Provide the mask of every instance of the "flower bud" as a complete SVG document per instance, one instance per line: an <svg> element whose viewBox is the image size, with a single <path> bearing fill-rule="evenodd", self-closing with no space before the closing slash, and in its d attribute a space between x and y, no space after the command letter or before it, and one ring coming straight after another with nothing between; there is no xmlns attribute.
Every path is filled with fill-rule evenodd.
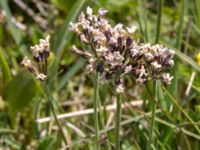
<svg viewBox="0 0 200 150"><path fill-rule="evenodd" d="M117 42L118 40L118 46L121 47L122 47L123 43L122 37L118 37Z"/></svg>
<svg viewBox="0 0 200 150"><path fill-rule="evenodd" d="M133 42L133 41L129 36L126 40L126 46L129 47Z"/></svg>
<svg viewBox="0 0 200 150"><path fill-rule="evenodd" d="M98 64L96 67L96 71L102 73L104 71L104 67L103 64Z"/></svg>

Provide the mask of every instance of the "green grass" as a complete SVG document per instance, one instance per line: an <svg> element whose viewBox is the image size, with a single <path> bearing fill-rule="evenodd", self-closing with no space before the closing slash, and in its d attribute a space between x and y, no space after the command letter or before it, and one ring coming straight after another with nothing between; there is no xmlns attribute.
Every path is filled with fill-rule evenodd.
<svg viewBox="0 0 200 150"><path fill-rule="evenodd" d="M130 0L123 1L113 0L101 0L97 1L85 0L76 0L72 2L65 0L66 7L60 7L62 4L59 0L34 2L30 0L23 1L28 5L27 9L31 9L48 22L47 28L43 29L23 10L14 1L0 0L0 14L3 10L6 16L0 24L0 106L0 147L4 149L8 148L17 150L24 149L36 149L41 150L50 149L70 149L75 150L90 149L109 150L116 149L120 150L151 149L161 149L165 150L184 149L191 149L198 150L200 146L200 68L196 61L196 56L200 51L200 44L199 40L200 32L200 0L191 1L185 0L180 1L154 0L140 0L136 1ZM150 82L147 89L144 85L139 85L131 78L127 77L125 83L128 87L117 104L122 106L126 104L125 108L110 110L106 110L107 105L115 105L114 97L115 93L110 83L102 83L98 80L93 83L92 76L85 73L86 61L71 52L71 48L73 44L83 46L77 39L73 33L69 31L69 23L77 21L79 13L90 5L96 13L99 8L104 8L109 10L107 16L112 25L119 23L123 23L125 27L133 24L138 26L136 33L137 38L141 41L155 43L160 43L176 51L175 65L171 73L174 77L172 84L168 87L164 87L157 81L155 85ZM48 69L48 77L47 88L44 92L40 83L22 68L20 64L23 56L31 56L29 47L48 34L51 34L51 48L52 56L50 61L52 62ZM192 72L196 73L194 81L191 85L191 90L188 96L185 96L185 92L188 85ZM63 119L58 119L56 115L81 112L79 116L73 116ZM39 123L35 120L46 117L51 117L51 121L44 123ZM131 106L131 102L137 102L142 99L143 104L136 107ZM21 30L16 22L21 23L27 27L25 31ZM190 22L190 34L187 33L189 20ZM42 10L35 4L40 4L43 8ZM87 114L88 109L94 112ZM101 107L102 111L97 111ZM44 10L48 15L45 16ZM49 99L52 103L48 104ZM187 51L183 50L187 47Z"/></svg>

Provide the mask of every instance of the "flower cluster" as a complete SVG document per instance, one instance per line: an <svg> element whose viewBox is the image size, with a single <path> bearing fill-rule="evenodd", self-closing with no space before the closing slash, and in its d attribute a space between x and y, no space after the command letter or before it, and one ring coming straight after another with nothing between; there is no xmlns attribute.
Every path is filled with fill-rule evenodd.
<svg viewBox="0 0 200 150"><path fill-rule="evenodd" d="M49 53L50 46L49 42L50 36L48 35L45 39L41 39L39 40L39 44L35 45L36 46L31 46L30 48L32 51L34 64L28 57L25 57L21 63L24 67L25 67L32 73L37 77L35 78L41 81L45 81L47 77L47 60L49 56L50 51Z"/></svg>
<svg viewBox="0 0 200 150"><path fill-rule="evenodd" d="M167 70L172 67L174 63L172 59L174 55L174 51L166 48L161 45L152 45L148 44L140 43L134 38L134 34L137 28L136 26L128 27L125 29L122 24L118 24L112 27L109 22L105 17L105 15L108 11L104 9L99 9L97 16L93 14L93 10L89 7L87 7L86 12L82 12L77 23L70 23L71 27L70 30L77 34L81 42L90 47L90 50L81 50L75 46L73 46L73 51L79 54L88 60L88 64L86 68L88 72L99 72L101 76L101 79L108 79L114 76L116 80L116 93L124 93L123 76L129 74L135 77L137 82L142 83L152 80L160 79L163 83L169 85L173 77L170 77L169 73L166 73Z"/></svg>

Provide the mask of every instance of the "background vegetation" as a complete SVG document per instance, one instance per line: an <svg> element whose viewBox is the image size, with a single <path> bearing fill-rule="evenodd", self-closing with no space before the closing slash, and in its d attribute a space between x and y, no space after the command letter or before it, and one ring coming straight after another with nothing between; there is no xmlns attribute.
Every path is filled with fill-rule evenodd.
<svg viewBox="0 0 200 150"><path fill-rule="evenodd" d="M196 57L200 49L200 0L98 0L30 0L1 0L0 3L0 149L36 149L43 150L68 149L94 149L94 119L92 114L84 114L88 108L92 108L92 101L93 89L91 76L88 76L84 71L85 61L77 56L71 53L71 48L74 43L80 44L73 34L69 30L69 22L77 19L79 13L88 6L92 7L96 11L102 7L109 10L108 17L113 25L120 22L127 26L134 25L138 26L137 37L142 41L154 43L160 42L176 51L175 65L171 72L174 77L172 84L166 89L160 85L157 92L158 96L155 127L154 129L152 149L174 150L175 149L188 150L193 149L197 150L200 149L200 78L200 68ZM122 103L126 104L126 108L122 110L121 143L121 149L125 150L140 149L145 149L148 139L148 132L151 118L150 114L151 110L152 98L145 86L138 85L130 79L127 79L128 90L122 98ZM67 147L62 141L58 128L53 119L49 122L44 123L40 123L36 121L40 118L51 116L49 106L39 83L25 70L20 65L22 58L30 55L29 47L37 43L39 39L44 37L48 34L51 35L51 53L49 61L48 84L50 92L53 96L56 109L56 114L71 113L72 111L72 116L60 120L67 140ZM114 121L113 110L109 111L105 110L100 113L100 127L101 138L99 142L101 149L114 149ZM105 83L100 86L100 95L101 105L104 106L115 104L110 94L113 90ZM74 112L84 111L81 114L76 116ZM132 107L131 102L137 103L137 106ZM186 90L191 84L191 88L187 94ZM149 90L154 91L151 85ZM190 79L194 76L194 80Z"/></svg>

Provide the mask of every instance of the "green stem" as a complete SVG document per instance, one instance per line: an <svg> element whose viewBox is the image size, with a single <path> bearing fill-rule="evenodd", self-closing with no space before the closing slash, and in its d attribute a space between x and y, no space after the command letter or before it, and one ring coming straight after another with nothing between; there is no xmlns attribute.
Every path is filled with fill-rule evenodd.
<svg viewBox="0 0 200 150"><path fill-rule="evenodd" d="M34 115L37 120L39 117L40 110L40 106L41 102L39 98L37 96L35 104L35 111ZM35 132L37 139L40 139L40 127L39 123L35 122Z"/></svg>
<svg viewBox="0 0 200 150"><path fill-rule="evenodd" d="M151 123L149 133L149 139L147 145L147 150L150 150L151 149L151 145L153 136L153 132L155 123L155 116L156 116L155 112L156 108L156 104L155 101L157 101L157 81L155 81L155 82L154 97L153 95L150 91L149 87L147 85L147 88L149 92L150 93L152 98L156 100L154 101L153 99L152 102L152 112Z"/></svg>
<svg viewBox="0 0 200 150"><path fill-rule="evenodd" d="M115 150L120 150L120 128L121 114L121 96L119 93L116 97L116 113L115 120L116 118L115 122L116 120L115 125L115 139L116 137L115 144Z"/></svg>
<svg viewBox="0 0 200 150"><path fill-rule="evenodd" d="M63 140L67 146L68 143L67 142L66 136L65 138L64 132L60 123L58 119L54 108L53 101L54 101L53 97L52 97L50 92L49 91L48 87L47 87L46 83L42 84L45 85L43 87L45 88L43 88L45 95L46 93L46 96L48 100L49 105L52 112L52 113L57 125L58 125L59 130L62 136Z"/></svg>
<svg viewBox="0 0 200 150"><path fill-rule="evenodd" d="M157 30L156 35L155 43L158 43L160 38L160 30L161 24L162 10L164 0L159 0L159 4L158 8L159 6L158 10L157 21L157 27L156 30L157 28L156 32Z"/></svg>
<svg viewBox="0 0 200 150"><path fill-rule="evenodd" d="M98 144L99 138L99 126L98 111L98 88L99 90L98 85L98 73L95 73L94 76L93 80L94 88L93 103L94 113L95 129L95 136L96 140L95 138L96 142L95 140L96 149L99 150L100 148Z"/></svg>

